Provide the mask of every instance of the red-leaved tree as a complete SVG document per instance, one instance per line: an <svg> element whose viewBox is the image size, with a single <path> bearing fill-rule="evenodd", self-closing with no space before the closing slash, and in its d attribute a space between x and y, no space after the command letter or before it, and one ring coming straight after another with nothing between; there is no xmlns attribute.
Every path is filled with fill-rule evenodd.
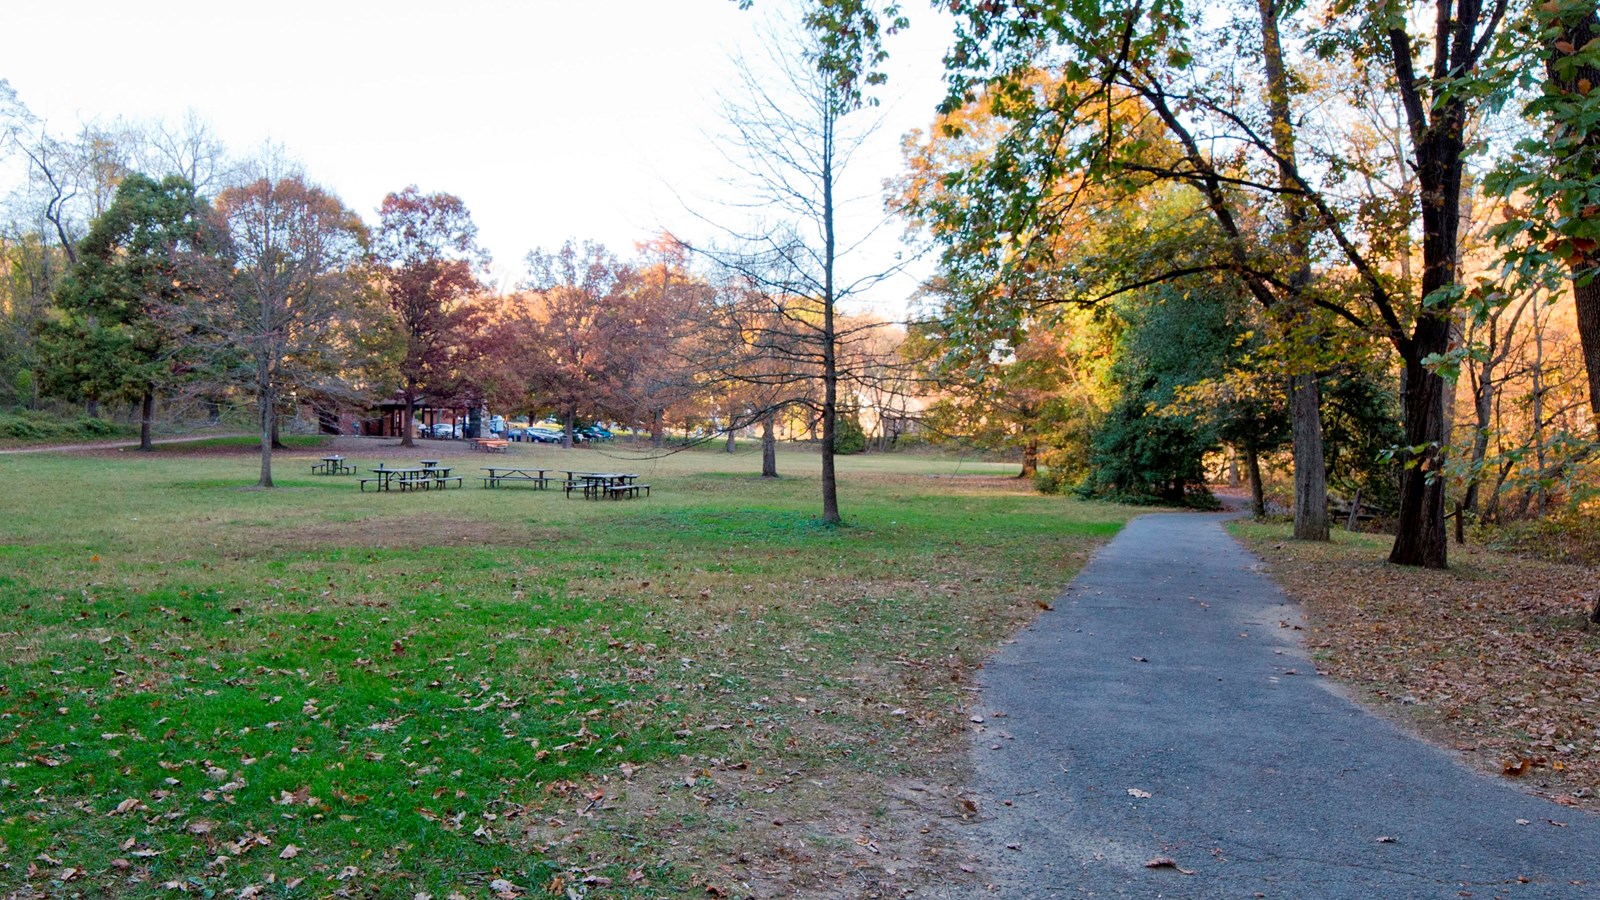
<svg viewBox="0 0 1600 900"><path fill-rule="evenodd" d="M398 373L406 409L401 446L414 446L412 419L417 398L423 391L450 391L471 352L470 334L476 330L478 311L469 301L483 289L476 271L488 261L487 255L477 244L477 229L461 199L446 193L422 194L415 185L384 197L372 250L386 294L406 346Z"/></svg>

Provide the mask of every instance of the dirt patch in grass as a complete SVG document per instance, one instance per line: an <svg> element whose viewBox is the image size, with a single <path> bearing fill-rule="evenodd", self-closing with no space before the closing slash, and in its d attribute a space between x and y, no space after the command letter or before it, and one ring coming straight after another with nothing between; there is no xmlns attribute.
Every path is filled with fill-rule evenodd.
<svg viewBox="0 0 1600 900"><path fill-rule="evenodd" d="M1267 562L1274 579L1305 606L1311 623L1307 642L1323 671L1352 686L1382 712L1400 719L1474 766L1518 782L1555 802L1600 813L1600 629L1585 622L1594 601L1595 569L1509 557L1479 548L1451 546L1452 569L1441 572L1394 566L1385 562L1388 540L1338 535L1332 545L1289 542L1284 528L1243 525L1236 532Z"/></svg>
<svg viewBox="0 0 1600 900"><path fill-rule="evenodd" d="M657 609L677 600L683 624L699 622L695 658L676 660L713 691L747 700L710 718L682 723L687 732L726 733L731 743L719 756L689 755L620 770L626 777L587 784L572 803L543 811L544 819L562 824L533 836L532 851L570 845L572 858L607 858L594 844L606 833L624 826L710 896L831 899L969 896L978 889L984 867L972 833L982 813L965 791L972 777L967 733L977 669L1002 641L1027 623L1058 585L1008 584L991 572L953 557L913 578L817 579L795 587L803 593L785 606L753 605L739 575L716 572L680 573L633 589L655 595ZM974 641L942 646L931 633L955 620ZM1093 547L1082 543L1058 561L1066 571L1079 569ZM617 585L598 582L568 586L575 592L617 593ZM886 615L881 606L906 600L903 616Z"/></svg>

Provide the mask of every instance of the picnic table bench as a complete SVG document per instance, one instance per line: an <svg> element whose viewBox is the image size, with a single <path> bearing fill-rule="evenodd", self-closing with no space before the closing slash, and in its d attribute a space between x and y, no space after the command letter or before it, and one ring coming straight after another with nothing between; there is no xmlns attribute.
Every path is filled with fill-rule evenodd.
<svg viewBox="0 0 1600 900"><path fill-rule="evenodd" d="M311 474L331 475L354 474L356 471L355 467L346 464L345 458L339 455L329 455L321 458L321 462L311 467Z"/></svg>
<svg viewBox="0 0 1600 900"><path fill-rule="evenodd" d="M528 482L538 489L547 488L551 479L545 473L550 470L526 468L487 467L481 467L487 474L482 476L485 488L497 487L506 482Z"/></svg>
<svg viewBox="0 0 1600 900"><path fill-rule="evenodd" d="M484 438L474 439L474 449L483 452L508 452L510 441L506 439Z"/></svg>
<svg viewBox="0 0 1600 900"><path fill-rule="evenodd" d="M569 498L574 488L581 488L584 499L621 499L628 497L648 496L650 485L637 482L638 475L631 473L593 473L567 472L566 493Z"/></svg>
<svg viewBox="0 0 1600 900"><path fill-rule="evenodd" d="M436 461L429 461L436 464L417 467L389 468L382 466L369 470L374 477L358 479L358 484L361 491L365 492L368 484L372 484L375 491L390 491L397 488L402 492L414 490L428 490L436 487L443 489L450 487L452 482L457 489L463 486L463 477L451 475L451 467L439 467Z"/></svg>

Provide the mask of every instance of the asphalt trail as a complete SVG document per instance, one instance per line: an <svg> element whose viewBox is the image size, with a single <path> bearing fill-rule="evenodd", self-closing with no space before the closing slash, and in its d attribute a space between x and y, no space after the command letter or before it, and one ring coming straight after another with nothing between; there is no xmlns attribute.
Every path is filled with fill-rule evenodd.
<svg viewBox="0 0 1600 900"><path fill-rule="evenodd" d="M1225 533L1220 515L1162 514L1137 518L1090 562L1054 606L986 665L980 685L977 788L996 879L984 894L1012 898L1099 897L1242 898L1600 898L1600 819L1532 797L1494 777L1482 775L1355 705L1319 676L1300 644L1297 611L1257 569L1258 562ZM1163 857L1194 874L1144 864Z"/></svg>

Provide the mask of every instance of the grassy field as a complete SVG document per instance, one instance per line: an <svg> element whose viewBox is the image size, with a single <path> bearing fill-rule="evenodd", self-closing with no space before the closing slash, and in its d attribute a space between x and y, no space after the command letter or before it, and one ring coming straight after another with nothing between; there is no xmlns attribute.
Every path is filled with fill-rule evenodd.
<svg viewBox="0 0 1600 900"><path fill-rule="evenodd" d="M592 503L520 488L361 495L352 478L306 475L321 449L279 453L276 490L254 491L257 457L223 442L162 452L0 456L0 895L22 896L465 896L876 896L963 875L947 820L960 811L961 735L972 669L1067 581L1092 548L1119 529L1129 511L1033 495L1001 466L932 458L858 457L842 462L844 530L818 526L817 457L785 454L778 482L758 479L759 456L701 449L654 460L624 451L512 447L517 463L638 472L654 489L648 501ZM416 450L341 438L338 449L362 466L440 456L464 474L504 462L428 441Z"/></svg>

